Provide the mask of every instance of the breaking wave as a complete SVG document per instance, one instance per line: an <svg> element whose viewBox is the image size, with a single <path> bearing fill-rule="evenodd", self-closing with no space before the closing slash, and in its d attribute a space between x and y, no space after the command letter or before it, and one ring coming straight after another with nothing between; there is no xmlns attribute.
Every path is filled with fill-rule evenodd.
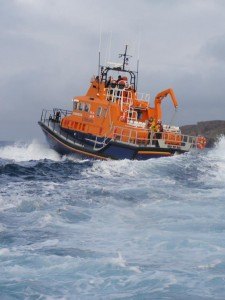
<svg viewBox="0 0 225 300"><path fill-rule="evenodd" d="M16 162L35 160L49 159L51 160L58 161L60 160L60 156L53 150L49 149L47 145L39 143L39 142L35 140L30 143L16 142L18 143L11 143L7 145L1 145L0 143L0 159L10 160L14 160Z"/></svg>

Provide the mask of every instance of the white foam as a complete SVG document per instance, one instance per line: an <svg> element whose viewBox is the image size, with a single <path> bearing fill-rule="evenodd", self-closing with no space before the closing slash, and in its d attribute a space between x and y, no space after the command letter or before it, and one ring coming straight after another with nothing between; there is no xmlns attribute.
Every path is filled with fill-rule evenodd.
<svg viewBox="0 0 225 300"><path fill-rule="evenodd" d="M208 176L209 182L216 182L224 184L225 180L225 136L221 136L214 148L209 151L206 157L207 161L211 167L211 169L208 169L207 172L206 176Z"/></svg>
<svg viewBox="0 0 225 300"><path fill-rule="evenodd" d="M10 254L10 250L7 248L1 248L0 251L0 256L8 256Z"/></svg>
<svg viewBox="0 0 225 300"><path fill-rule="evenodd" d="M76 163L83 164L89 161L89 159L82 159L77 157L72 154L71 155L67 154L69 155L65 155L62 157L62 161L64 161L68 160Z"/></svg>
<svg viewBox="0 0 225 300"><path fill-rule="evenodd" d="M40 228L43 228L48 225L52 222L53 218L48 212L46 215L45 215L39 220Z"/></svg>
<svg viewBox="0 0 225 300"><path fill-rule="evenodd" d="M115 258L111 258L109 261L110 264L118 266L122 268L126 268L131 271L137 273L141 273L141 271L139 267L140 266L129 266L129 265L122 255L121 252L118 252L117 255L119 255Z"/></svg>
<svg viewBox="0 0 225 300"><path fill-rule="evenodd" d="M32 244L32 245L27 247L28 249L33 250L41 249L45 247L50 247L57 246L59 242L59 240L57 239L53 239L51 240L47 240L43 242L37 243Z"/></svg>
<svg viewBox="0 0 225 300"><path fill-rule="evenodd" d="M121 253L119 251L118 253L118 257L114 258L113 257L110 261L112 265L113 264L121 267L126 267L126 260L123 258Z"/></svg>
<svg viewBox="0 0 225 300"><path fill-rule="evenodd" d="M60 156L55 151L50 149L46 145L42 144L35 140L34 139L31 143L27 144L26 144L19 142L12 145L5 146L0 148L0 158L5 159L13 160L17 162L35 160L48 159L56 161L60 161Z"/></svg>
<svg viewBox="0 0 225 300"><path fill-rule="evenodd" d="M153 168L158 164L162 164L163 160L163 158L159 158L157 159L153 159L145 161L132 161L127 159L125 160L111 161L113 160L103 161L97 161L94 163L92 168L88 170L84 170L84 172L88 175L92 177L93 175L100 176L104 176L104 178L108 178L122 176L127 176L135 178L141 176L145 176L148 172L145 171Z"/></svg>
<svg viewBox="0 0 225 300"><path fill-rule="evenodd" d="M198 269L204 270L208 269L212 269L216 267L218 265L222 263L223 262L219 259L217 259L213 261L212 262L207 264L201 265L198 266Z"/></svg>
<svg viewBox="0 0 225 300"><path fill-rule="evenodd" d="M209 157L213 157L221 159L225 159L225 136L221 136L216 143L214 148L210 151L209 151L208 155Z"/></svg>
<svg viewBox="0 0 225 300"><path fill-rule="evenodd" d="M2 196L0 194L0 211L2 211L15 207L15 205L4 200ZM1 228L0 226L0 230L1 232Z"/></svg>

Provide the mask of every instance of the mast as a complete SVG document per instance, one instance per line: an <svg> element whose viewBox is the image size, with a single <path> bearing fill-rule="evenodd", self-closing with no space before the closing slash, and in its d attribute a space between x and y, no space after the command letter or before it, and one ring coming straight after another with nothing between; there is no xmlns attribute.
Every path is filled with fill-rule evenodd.
<svg viewBox="0 0 225 300"><path fill-rule="evenodd" d="M137 70L136 72L137 76L136 85L136 90L138 86L139 68L140 53L141 38L141 32L139 32L138 44L137 55Z"/></svg>
<svg viewBox="0 0 225 300"><path fill-rule="evenodd" d="M119 58L123 57L123 63L122 70L125 71L125 65L128 65L129 59L129 57L133 57L131 55L127 55L127 50L128 46L126 43L125 47L125 51L124 54L119 54Z"/></svg>
<svg viewBox="0 0 225 300"><path fill-rule="evenodd" d="M139 68L139 58L137 61L137 70L136 72L137 76L136 85L136 89L137 91L138 82Z"/></svg>
<svg viewBox="0 0 225 300"><path fill-rule="evenodd" d="M137 89L136 76L137 74L138 76L138 68L137 66L137 71L133 71L125 68L128 66L130 56L131 58L132 56L127 54L128 46L129 45L125 45L125 51L123 54L119 54L119 58L123 58L123 63L121 64L116 63L112 63L112 66L101 66L100 63L100 54L99 57L99 67L100 73L99 71L101 78L101 82L107 82L107 75L110 70L115 71L127 73L131 74L130 75L130 83L134 88L135 91Z"/></svg>
<svg viewBox="0 0 225 300"><path fill-rule="evenodd" d="M123 69L124 71L126 60L128 59L126 57L127 53L127 49L128 45L126 45L125 48L124 58L123 63Z"/></svg>
<svg viewBox="0 0 225 300"><path fill-rule="evenodd" d="M101 27L100 25L99 40L99 44L98 59L98 93L100 88L99 84L100 80L100 76L101 60L101 37L102 33L101 31Z"/></svg>
<svg viewBox="0 0 225 300"><path fill-rule="evenodd" d="M100 88L99 84L100 80L100 72L101 64L100 66L101 62L101 53L99 48L98 62L98 91L99 93L99 88Z"/></svg>

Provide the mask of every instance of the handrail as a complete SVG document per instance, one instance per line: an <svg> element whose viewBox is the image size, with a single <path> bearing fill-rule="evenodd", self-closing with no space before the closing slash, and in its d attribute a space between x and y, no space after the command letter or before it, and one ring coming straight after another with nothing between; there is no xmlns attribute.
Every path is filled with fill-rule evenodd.
<svg viewBox="0 0 225 300"><path fill-rule="evenodd" d="M192 148L197 148L197 137L193 136L184 135L178 132L177 133L168 131L159 132L155 132L150 130L145 129L141 129L137 130L136 128L126 128L118 126L114 126L113 131L113 139L122 142L132 144L140 146L142 145L157 146L161 141L167 147L177 148L178 149L187 147Z"/></svg>
<svg viewBox="0 0 225 300"><path fill-rule="evenodd" d="M63 109L55 108L54 108L51 110L43 109L42 111L41 118L42 121L43 117L44 116L45 116L44 119L46 119L47 112L48 114L49 112L49 116L52 112L53 114L52 118L53 117L55 116L57 112L60 112L61 115L66 116L72 114L72 111Z"/></svg>
<svg viewBox="0 0 225 300"><path fill-rule="evenodd" d="M54 116L56 115L56 112L59 112L65 116L72 113L71 112L71 111L55 108L53 110L49 110L45 109L42 110L41 119L40 119L42 123L43 123L54 131L58 133L64 138L75 144L79 144L79 142L74 138L70 135L61 130L60 121L61 117L60 119L56 119ZM104 137L100 137L96 136L95 139L85 139L88 141L93 142L94 146L93 149L95 150L99 149L98 150L106 145L106 141L108 140L110 141L111 139L110 134L112 131L113 127L113 123L111 123L111 125L108 131L108 132L105 133ZM99 140L99 139L104 139L100 141Z"/></svg>
<svg viewBox="0 0 225 300"><path fill-rule="evenodd" d="M112 123L111 125L108 132L106 132L103 138L103 141L99 142L98 139L102 137L100 137L96 136L95 140L94 149L96 149L100 150L99 149L104 147L106 144L106 140L108 140L109 138L109 141L113 139L111 138L110 138L110 134L112 131L114 127ZM96 148L96 144L98 144L102 145L101 147L97 148Z"/></svg>
<svg viewBox="0 0 225 300"><path fill-rule="evenodd" d="M119 102L122 110L123 103L124 104L132 105L133 103L132 95L131 91L125 88L120 88L116 86L114 87L110 87L106 88L106 100L108 101L115 102Z"/></svg>
<svg viewBox="0 0 225 300"><path fill-rule="evenodd" d="M61 115L65 116L73 114L72 113L72 111L71 110L67 110L58 108L53 108L53 111L54 113L59 112L61 113Z"/></svg>
<svg viewBox="0 0 225 300"><path fill-rule="evenodd" d="M136 96L138 100L143 100L149 103L150 101L150 93L140 92L136 92Z"/></svg>

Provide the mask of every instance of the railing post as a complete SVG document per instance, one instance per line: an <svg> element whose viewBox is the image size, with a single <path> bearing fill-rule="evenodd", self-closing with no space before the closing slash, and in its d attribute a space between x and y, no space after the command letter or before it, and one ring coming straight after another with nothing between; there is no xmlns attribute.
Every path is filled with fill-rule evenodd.
<svg viewBox="0 0 225 300"><path fill-rule="evenodd" d="M153 139L154 133L151 129L150 131L150 145L153 145Z"/></svg>
<svg viewBox="0 0 225 300"><path fill-rule="evenodd" d="M131 130L130 128L129 135L129 142L130 144L131 136Z"/></svg>

